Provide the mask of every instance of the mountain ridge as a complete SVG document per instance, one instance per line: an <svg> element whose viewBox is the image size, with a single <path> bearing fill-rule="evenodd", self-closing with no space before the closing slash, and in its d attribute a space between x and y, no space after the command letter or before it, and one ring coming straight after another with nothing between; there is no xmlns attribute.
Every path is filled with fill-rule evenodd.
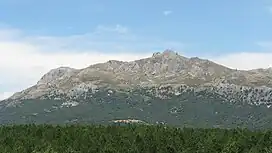
<svg viewBox="0 0 272 153"><path fill-rule="evenodd" d="M195 127L224 127L229 128L241 126L252 128L268 128L272 126L272 114L271 110L272 100L272 73L271 69L260 69L245 71L231 69L208 60L195 57L191 58L184 57L179 55L173 51L167 50L161 53L154 53L152 57L126 62L111 60L104 63L94 64L82 69L75 69L67 67L62 67L53 69L41 77L37 84L13 95L0 103L0 124L11 123L63 123L92 123L107 124L114 120L122 120L131 119L142 120L149 124L153 124L162 123L174 125L187 125Z"/></svg>
<svg viewBox="0 0 272 153"><path fill-rule="evenodd" d="M181 56L177 53L171 50L166 50L161 53L158 52L153 54L152 57L126 62L114 60L110 60L107 62L94 64L82 69L76 69L68 67L61 67L53 69L41 77L37 84L21 92L16 93L8 99L17 99L25 96L25 99L31 99L40 97L42 95L47 93L49 89L59 89L67 93L67 89L71 89L76 86L79 88L95 88L109 86L121 88L127 88L139 86L143 87L148 86L172 85L183 84L191 86L195 86L210 85L215 86L218 84L232 84L240 86L253 87L272 87L272 73L271 68L250 70L249 71L232 69L213 62L206 59L201 59L197 57L188 58ZM32 93L33 97L29 96L25 93Z"/></svg>

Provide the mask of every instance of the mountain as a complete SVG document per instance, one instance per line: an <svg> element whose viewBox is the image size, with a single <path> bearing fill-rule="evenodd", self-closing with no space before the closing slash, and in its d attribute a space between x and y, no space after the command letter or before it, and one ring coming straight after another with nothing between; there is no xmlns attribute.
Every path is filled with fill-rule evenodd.
<svg viewBox="0 0 272 153"><path fill-rule="evenodd" d="M9 123L27 123L31 122L42 123L69 123L73 122L88 123L103 123L107 124L115 120L132 119L140 120L147 123L154 124L161 123L174 125L200 127L219 127L230 128L239 126L251 128L264 128L271 127L272 123L272 113L270 107L272 103L272 68L246 71L231 69L208 60L195 57L191 58L184 57L171 50L166 50L161 53L154 53L151 57L129 62L111 60L105 63L99 63L83 69L75 69L67 67L62 67L52 70L46 74L33 86L27 89L17 93L0 103L0 121L2 124Z"/></svg>

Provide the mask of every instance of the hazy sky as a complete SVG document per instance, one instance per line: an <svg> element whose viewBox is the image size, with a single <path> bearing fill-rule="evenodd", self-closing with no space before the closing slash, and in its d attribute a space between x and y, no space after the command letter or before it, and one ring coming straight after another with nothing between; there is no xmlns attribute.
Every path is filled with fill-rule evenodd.
<svg viewBox="0 0 272 153"><path fill-rule="evenodd" d="M209 59L232 68L245 69L266 68L272 65L272 0L167 0L115 0L53 0L40 1L36 0L0 0L0 99L8 96L14 92L19 91L36 83L42 75L51 69L61 66L69 66L77 68L82 68L94 63L106 61L110 59L123 60L133 60L149 56L156 51L162 51L167 48L173 49L182 55L190 57L195 56Z"/></svg>

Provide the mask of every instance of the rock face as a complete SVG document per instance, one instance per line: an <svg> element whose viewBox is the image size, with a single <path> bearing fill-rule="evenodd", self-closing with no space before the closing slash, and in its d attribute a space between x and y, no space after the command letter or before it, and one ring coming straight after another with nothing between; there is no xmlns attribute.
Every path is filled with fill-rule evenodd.
<svg viewBox="0 0 272 153"><path fill-rule="evenodd" d="M54 69L44 75L38 83L32 87L21 92L15 94L8 100L39 99L39 98L44 99L49 97L62 98L59 96L64 96L67 98L73 99L90 91L94 92L98 90L102 87L108 87L118 89L122 89L127 88L131 89L136 88L154 87L159 89L163 86L167 86L171 87L172 92L177 91L179 87L189 89L195 92L205 90L219 94L227 101L234 102L238 101L253 104L259 104L264 103L268 105L272 102L272 72L271 68L267 69L259 69L247 71L241 71L228 68L208 60L200 59L196 57L192 58L188 58L178 55L175 51L167 50L161 53L154 53L152 57L138 60L130 62L126 62L111 60L105 63L96 64L80 70L64 67ZM163 96L157 95L162 98Z"/></svg>
<svg viewBox="0 0 272 153"><path fill-rule="evenodd" d="M89 122L106 123L116 120L121 120L134 119L156 124L161 123L177 125L187 125L199 127L225 127L230 128L242 125L251 128L266 128L272 126L272 114L270 106L272 105L272 68L246 71L234 70L204 59L196 58L188 58L181 56L171 50L167 50L161 53L155 53L151 57L130 62L126 62L111 60L105 63L95 64L83 69L74 69L66 67L62 67L52 70L43 76L36 85L15 94L6 100L0 103L0 123L28 123L31 121L39 123L60 123Z"/></svg>

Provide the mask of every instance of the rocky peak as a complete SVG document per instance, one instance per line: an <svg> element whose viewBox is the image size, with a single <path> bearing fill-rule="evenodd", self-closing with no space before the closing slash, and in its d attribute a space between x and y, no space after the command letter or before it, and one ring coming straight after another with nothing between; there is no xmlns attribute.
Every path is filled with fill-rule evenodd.
<svg viewBox="0 0 272 153"><path fill-rule="evenodd" d="M60 68L53 69L51 70L43 76L42 77L38 82L37 85L48 84L52 83L57 80L60 80L66 76L72 75L71 74L75 71L77 70L69 67L58 67Z"/></svg>
<svg viewBox="0 0 272 153"><path fill-rule="evenodd" d="M207 80L207 76L208 77L215 74L222 75L224 71L229 69L227 68L207 60L203 60L199 58L187 58L179 55L178 53L168 49L160 53L161 52L154 53L152 57L129 62L126 62L114 60L110 60L105 63L100 63L92 65L87 68L78 71L78 73L73 73L77 70L71 68L63 67L51 70L50 72L43 76L41 80L38 83L38 85L47 83L54 84L55 81L60 82L75 80L83 81L90 80L94 80L96 78L100 80L103 78L116 82L115 79L120 80L126 80L126 82L135 82L131 84L136 84L140 82L154 82L151 80L157 80L159 83L168 82L170 76L176 83L179 80L183 82L187 79L197 78L201 78L203 80ZM64 79L70 77L73 79ZM63 83L66 84L71 84L69 83Z"/></svg>
<svg viewBox="0 0 272 153"><path fill-rule="evenodd" d="M152 57L155 58L160 56L162 54L160 52L156 52L154 53L153 53Z"/></svg>
<svg viewBox="0 0 272 153"><path fill-rule="evenodd" d="M152 57L154 58L169 59L188 59L184 57L179 55L178 53L172 50L168 49L167 49L165 50L161 53L159 52L153 53Z"/></svg>
<svg viewBox="0 0 272 153"><path fill-rule="evenodd" d="M165 56L179 56L178 53L170 49L165 49L167 50L164 50L162 54Z"/></svg>

